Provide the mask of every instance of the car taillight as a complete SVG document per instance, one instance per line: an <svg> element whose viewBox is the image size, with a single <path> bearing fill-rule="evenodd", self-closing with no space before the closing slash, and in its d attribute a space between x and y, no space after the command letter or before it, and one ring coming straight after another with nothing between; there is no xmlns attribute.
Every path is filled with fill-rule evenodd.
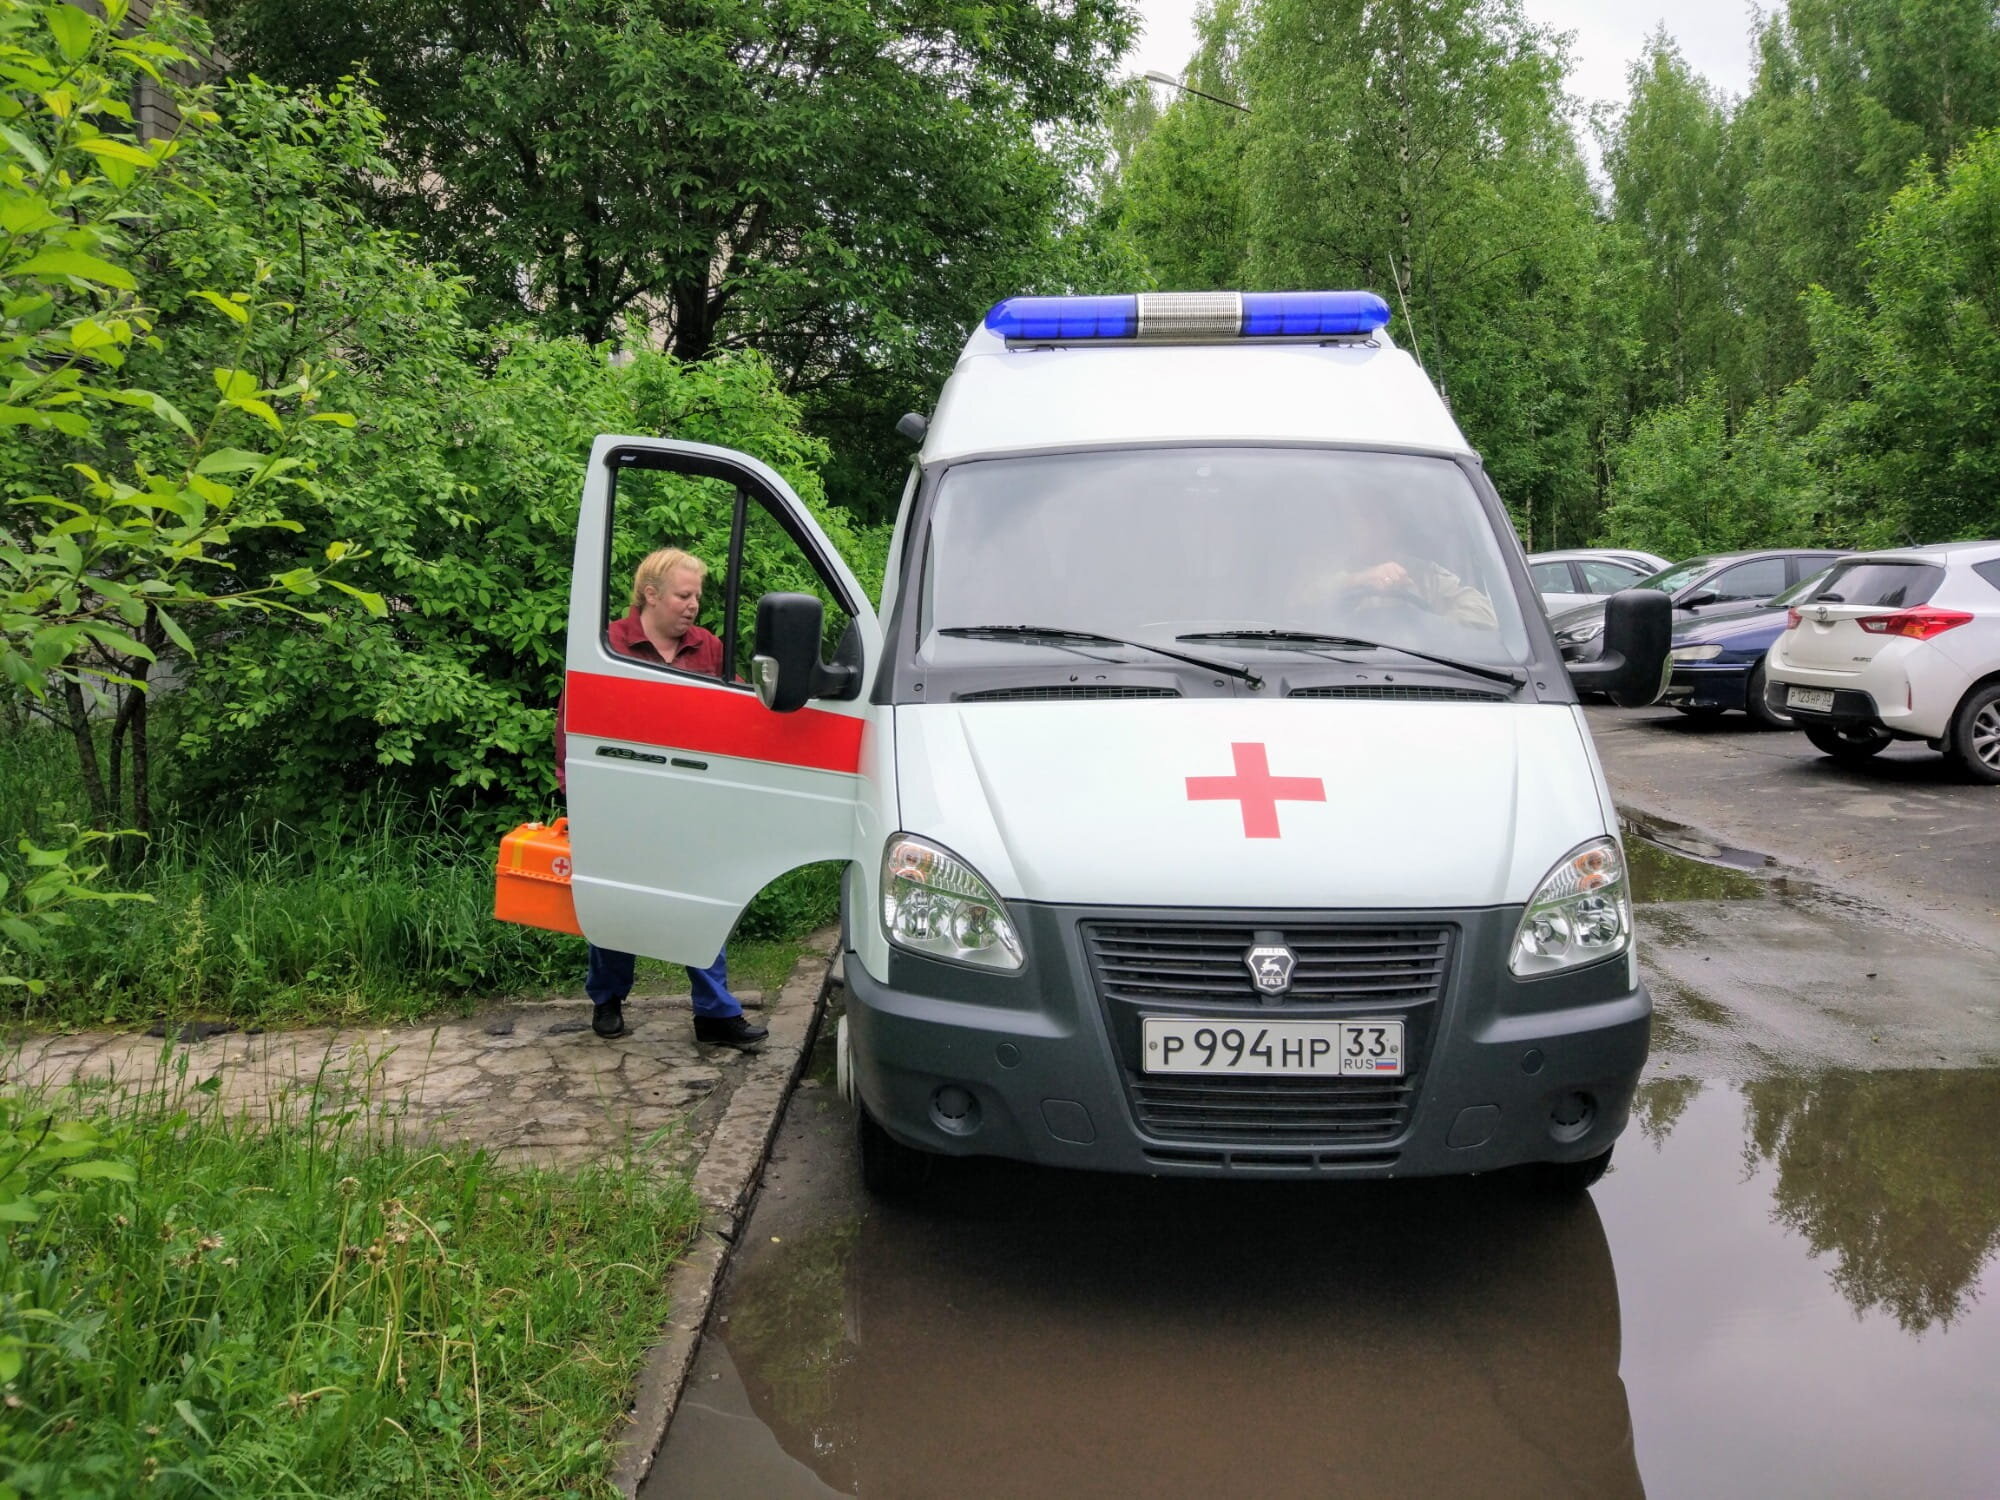
<svg viewBox="0 0 2000 1500"><path fill-rule="evenodd" d="M1786 630L1796 629L1800 624L1802 619L1801 611L1796 608L1789 608L1787 612Z"/></svg>
<svg viewBox="0 0 2000 1500"><path fill-rule="evenodd" d="M1968 612L1923 606L1884 615L1861 617L1857 622L1864 631L1880 635L1897 635L1918 640L1927 640L1943 632L1972 621L1976 617Z"/></svg>

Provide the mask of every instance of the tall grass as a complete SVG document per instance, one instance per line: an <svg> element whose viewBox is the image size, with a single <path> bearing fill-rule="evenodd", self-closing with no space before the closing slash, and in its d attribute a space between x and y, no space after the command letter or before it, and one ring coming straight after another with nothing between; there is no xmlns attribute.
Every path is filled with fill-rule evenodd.
<svg viewBox="0 0 2000 1500"><path fill-rule="evenodd" d="M336 1089L284 1118L234 1119L214 1095L180 1081L136 1095L0 1098L0 1397L0 1494L85 1500L149 1496L610 1496L608 1442L646 1346L665 1318L665 1272L690 1241L700 1210L685 1182L659 1182L635 1162L570 1174L498 1169L488 1157L372 1139Z"/></svg>
<svg viewBox="0 0 2000 1500"><path fill-rule="evenodd" d="M42 952L9 955L8 969L48 986L38 999L6 991L15 1013L46 1023L98 1026L195 1013L254 1023L352 1018L407 1020L466 999L575 989L586 958L581 939L493 920L494 824L438 797L422 804L405 795L378 794L332 806L309 832L259 815L251 808L167 809L149 841L133 844L120 883L152 900L88 908ZM69 745L51 732L0 734L0 872L14 874L12 839L22 832L50 839L61 822L81 819L83 805ZM747 914L738 936L768 941L740 956L739 969L755 988L788 966L794 938L831 919L838 902L837 872L820 866L776 881Z"/></svg>

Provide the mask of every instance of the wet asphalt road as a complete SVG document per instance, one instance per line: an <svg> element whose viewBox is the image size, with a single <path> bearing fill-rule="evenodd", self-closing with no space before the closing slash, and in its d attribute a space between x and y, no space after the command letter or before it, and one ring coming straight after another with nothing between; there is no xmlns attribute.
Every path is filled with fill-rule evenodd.
<svg viewBox="0 0 2000 1500"><path fill-rule="evenodd" d="M2000 953L2000 788L1974 784L1942 756L1919 744L1899 742L1861 767L1845 767L1822 755L1800 733L1766 731L1740 713L1700 722L1669 709L1624 710L1593 706L1586 713L1618 802L1724 835L1732 842L1813 874L1819 881L1907 913Z"/></svg>
<svg viewBox="0 0 2000 1500"><path fill-rule="evenodd" d="M1693 861L1632 838L1646 970L1658 1004L1653 1060L1611 1173L1583 1200L1552 1204L1501 1178L1372 1184L1241 1184L1097 1177L990 1162L959 1163L913 1206L876 1204L861 1189L826 1045L793 1101L690 1384L644 1497L947 1496L1997 1496L2000 1486L2000 972L1971 902L1947 933L1931 919L1942 860L1897 864L1934 839L1976 873L1963 882L2000 909L1986 833L1959 840L1952 820L2000 822L2000 794L1938 780L1915 815L1878 818L1870 869L1832 889L1785 872ZM1751 796L1751 773L1681 731L1631 718L1598 733L1615 789L1643 770L1654 810L1749 842L1726 799ZM1801 867L1829 769L1748 736L1734 754L1777 762L1754 809L1793 831L1762 846ZM1911 771L1885 781L1841 794L1907 799Z"/></svg>

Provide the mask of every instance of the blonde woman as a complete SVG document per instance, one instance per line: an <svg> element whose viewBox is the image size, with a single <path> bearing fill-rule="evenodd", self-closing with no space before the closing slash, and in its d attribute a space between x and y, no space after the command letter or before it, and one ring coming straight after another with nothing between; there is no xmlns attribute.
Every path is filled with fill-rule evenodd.
<svg viewBox="0 0 2000 1500"><path fill-rule="evenodd" d="M723 675L723 645L718 637L696 623L707 569L699 558L678 548L662 548L648 555L635 570L629 612L608 627L609 645L620 655L718 678ZM696 1040L741 1048L755 1047L769 1032L744 1017L740 1003L727 988L726 949L708 969L689 968ZM598 948L589 946L585 989L593 1003L592 1030L601 1038L612 1039L626 1033L622 1007L634 980L636 960L633 954ZM566 745L559 699L556 732L556 760L559 785L565 783Z"/></svg>

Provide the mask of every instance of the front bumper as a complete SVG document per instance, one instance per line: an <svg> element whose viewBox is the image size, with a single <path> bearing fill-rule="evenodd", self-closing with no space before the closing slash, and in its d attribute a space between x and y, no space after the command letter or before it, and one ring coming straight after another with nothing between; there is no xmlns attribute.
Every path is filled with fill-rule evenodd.
<svg viewBox="0 0 2000 1500"><path fill-rule="evenodd" d="M1463 1174L1540 1161L1580 1160L1603 1153L1623 1129L1648 1049L1652 1005L1628 957L1547 978L1519 982L1505 968L1521 909L1356 913L1112 910L1011 904L1029 959L1015 976L986 973L894 951L887 982L847 955L848 1012L855 1083L863 1104L889 1134L909 1145L939 1154L1000 1156L1062 1166L1149 1174L1368 1177ZM1208 924L1271 930L1348 925L1375 931L1401 924L1447 930L1451 953L1436 997L1418 1003L1347 998L1270 1004L1194 996L1171 1003L1136 1003L1100 985L1086 934L1086 923ZM1223 1124L1184 1125L1208 1106L1198 1092L1163 1110L1136 1057L1140 1016L1198 1013L1238 1022L1401 1016L1411 1042L1395 1109L1342 1100L1337 1089L1313 1090L1315 1112L1288 1115L1287 1099L1264 1094L1226 1112ZM1266 1111L1267 1124L1243 1126L1244 1109ZM1588 1115L1578 1121L1578 1096L1588 1096Z"/></svg>
<svg viewBox="0 0 2000 1500"><path fill-rule="evenodd" d="M1741 710L1746 708L1747 680L1756 663L1752 662L1676 663L1661 701L1666 705L1725 710Z"/></svg>

